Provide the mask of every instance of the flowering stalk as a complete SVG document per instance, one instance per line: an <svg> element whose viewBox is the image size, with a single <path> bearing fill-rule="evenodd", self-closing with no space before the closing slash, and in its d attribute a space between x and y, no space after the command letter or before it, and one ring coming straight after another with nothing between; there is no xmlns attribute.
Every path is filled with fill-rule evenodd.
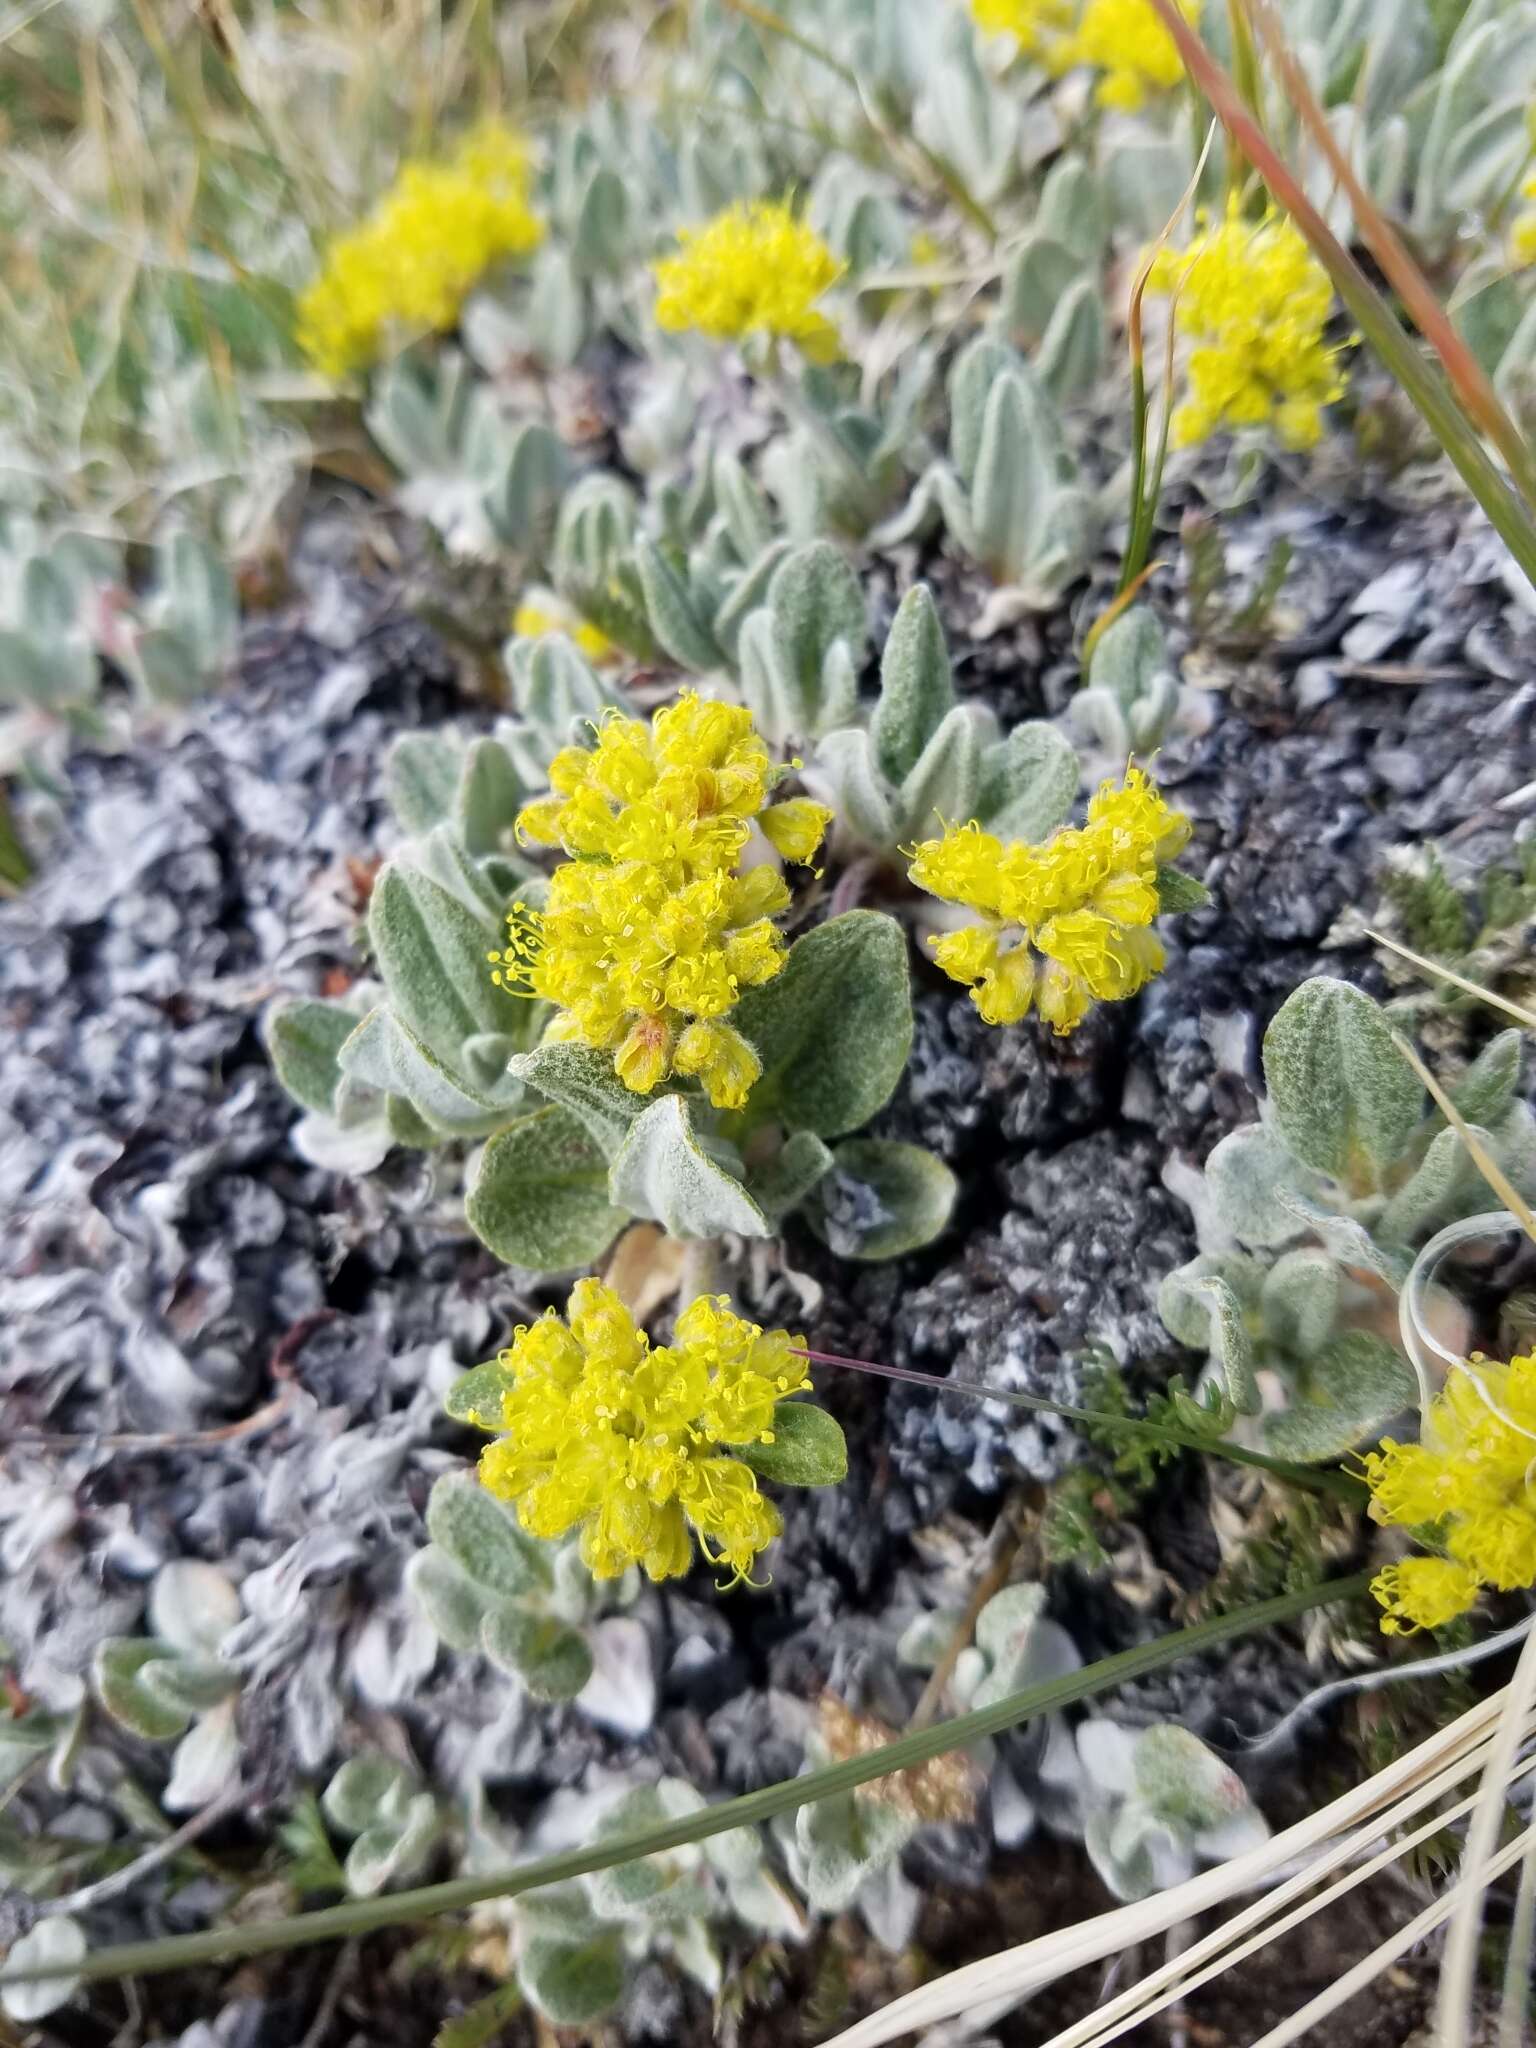
<svg viewBox="0 0 1536 2048"><path fill-rule="evenodd" d="M1135 1440L1164 1447L1212 1455L1263 1471L1294 1487L1361 1506L1368 1496L1364 1482L1345 1471L1300 1465L1232 1443L1180 1431L1172 1425L1113 1415L960 1378L930 1374L911 1368L807 1349L797 1353L809 1363L836 1367L925 1388L939 1394L953 1393L984 1401L1000 1401L1038 1413L1047 1413L1097 1429L1117 1431Z"/></svg>

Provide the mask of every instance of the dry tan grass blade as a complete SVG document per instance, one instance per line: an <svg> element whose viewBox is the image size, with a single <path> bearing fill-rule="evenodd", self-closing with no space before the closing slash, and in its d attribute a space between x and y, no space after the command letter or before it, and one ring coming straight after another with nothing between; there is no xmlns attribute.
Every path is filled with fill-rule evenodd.
<svg viewBox="0 0 1536 2048"><path fill-rule="evenodd" d="M1488 1005L1502 1011L1530 1030L1536 1031L1536 1013L1531 1012L1438 962L1406 947L1394 939L1367 927L1366 936L1433 977L1456 986Z"/></svg>
<svg viewBox="0 0 1536 2048"><path fill-rule="evenodd" d="M1501 1690L1371 1778L1257 1848L1150 1899L1123 1906L967 1966L906 1995L837 2036L824 2048L875 2048L1011 1992L1017 1999L1062 1975L1161 1936L1171 1926L1219 1906L1238 1893L1266 1885L1293 1860L1372 1820L1378 1833L1395 1802L1432 1781L1492 1740L1507 1693Z"/></svg>
<svg viewBox="0 0 1536 2048"><path fill-rule="evenodd" d="M1482 1176L1532 1240L1536 1243L1536 1216L1456 1108L1412 1045L1399 1034L1393 1033L1393 1041L1404 1058L1413 1069L1450 1125L1455 1129Z"/></svg>

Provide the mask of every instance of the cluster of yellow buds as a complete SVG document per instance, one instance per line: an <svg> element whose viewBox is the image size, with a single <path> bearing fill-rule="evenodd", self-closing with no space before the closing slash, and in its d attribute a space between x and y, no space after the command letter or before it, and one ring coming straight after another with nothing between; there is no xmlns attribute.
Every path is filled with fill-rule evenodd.
<svg viewBox="0 0 1536 2048"><path fill-rule="evenodd" d="M329 242L320 272L302 296L297 309L297 340L304 351L325 374L342 377L375 361L392 327L407 335L452 328L468 293L495 262L527 255L542 241L545 227L530 207L530 163L523 137L501 123L489 122L471 131L447 159L406 161L389 189L361 225Z"/></svg>
<svg viewBox="0 0 1536 2048"><path fill-rule="evenodd" d="M765 1332L731 1312L725 1297L700 1297L677 1319L673 1344L653 1349L614 1290L591 1278L576 1282L564 1321L551 1310L530 1326L520 1326L499 1361L513 1379L500 1416L476 1419L507 1431L480 1456L480 1478L489 1492L516 1505L522 1525L537 1538L558 1538L579 1527L582 1558L596 1578L614 1578L636 1563L655 1581L685 1572L691 1562L690 1527L710 1563L728 1565L738 1583L783 1526L779 1512L759 1491L754 1471L720 1447L772 1443L775 1404L811 1385L803 1361L793 1354L805 1341L784 1331Z"/></svg>
<svg viewBox="0 0 1536 2048"><path fill-rule="evenodd" d="M1086 827L1064 828L1043 844L1005 843L973 823L955 827L913 849L911 879L929 893L979 913L983 921L931 941L935 961L952 979L970 985L973 1001L985 1022L1014 1024L1034 1008L1059 1036L1073 1031L1096 1002L1121 1000L1137 993L1164 965L1163 947L1151 928L1159 909L1158 868L1170 862L1190 839L1190 820L1171 809L1141 770L1131 766L1120 787L1106 780L1090 802Z"/></svg>
<svg viewBox="0 0 1536 2048"><path fill-rule="evenodd" d="M1420 1442L1404 1445L1389 1439L1363 1460L1375 1521L1435 1533L1444 1554L1408 1557L1381 1570L1371 1588L1386 1612L1381 1627L1389 1634L1436 1628L1472 1608L1483 1586L1509 1592L1536 1584L1536 1356L1519 1356L1506 1365L1477 1359L1453 1372L1422 1417Z"/></svg>
<svg viewBox="0 0 1536 2048"><path fill-rule="evenodd" d="M1102 106L1128 110L1140 109L1151 92L1171 90L1183 78L1183 65L1174 40L1148 0L1083 0L1080 13L1075 0L970 0L973 18L985 33L1011 35L1020 51L1037 58L1056 76L1080 65L1100 71L1095 97ZM1181 12L1191 18L1198 10L1198 0L1179 0Z"/></svg>
<svg viewBox="0 0 1536 2048"><path fill-rule="evenodd" d="M1095 94L1101 106L1135 111L1143 105L1151 91L1168 91L1184 77L1182 61L1172 36L1147 0L1087 0L1075 31L1054 45L1050 53L1051 69L1060 72L1077 65L1091 66L1102 73ZM1198 0L1180 0L1181 12L1192 18L1198 10Z"/></svg>
<svg viewBox="0 0 1536 2048"><path fill-rule="evenodd" d="M658 290L654 313L659 327L669 331L695 330L716 341L740 340L754 334L787 340L813 361L829 361L839 353L837 329L815 303L845 270L826 243L783 202L738 202L699 229L679 232L680 254L653 264Z"/></svg>
<svg viewBox="0 0 1536 2048"><path fill-rule="evenodd" d="M1202 212L1199 232L1188 250L1159 250L1148 277L1150 290L1178 293L1175 316L1178 329L1194 342L1188 365L1190 396L1174 413L1171 436L1177 445L1195 443L1222 429L1273 426L1283 444L1297 450L1314 445L1321 436L1323 408L1340 397L1345 387L1340 348L1328 344L1325 331L1334 303L1329 277L1293 224L1271 213L1258 223L1245 218L1235 196L1219 223Z"/></svg>
<svg viewBox="0 0 1536 2048"><path fill-rule="evenodd" d="M655 714L649 726L614 713L596 728L596 746L563 748L550 765L551 795L525 806L516 822L520 839L564 850L541 911L517 902L509 914L509 946L490 955L497 985L554 1002L559 1012L549 1034L613 1052L617 1075L634 1093L647 1094L673 1072L696 1076L714 1107L740 1108L761 1070L756 1052L726 1019L744 991L772 979L783 968L787 943L771 919L790 904L789 889L771 864L736 871L754 825L784 860L810 862L832 814L806 798L768 803L777 772L747 710L689 695Z"/></svg>

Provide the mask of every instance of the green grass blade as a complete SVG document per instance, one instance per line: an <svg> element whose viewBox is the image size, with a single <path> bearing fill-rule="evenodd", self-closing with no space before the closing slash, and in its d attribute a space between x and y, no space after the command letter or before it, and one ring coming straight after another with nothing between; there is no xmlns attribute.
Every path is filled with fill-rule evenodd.
<svg viewBox="0 0 1536 2048"><path fill-rule="evenodd" d="M1319 1606L1355 1598L1368 1588L1370 1573L1363 1573L1240 1608L1096 1662L1068 1676L1021 1690L994 1704L895 1739L871 1752L709 1807L675 1822L535 1860L495 1875L460 1878L377 1898L357 1900L280 1920L221 1926L196 1934L123 1944L98 1950L79 1964L37 1971L0 1971L0 1986L66 1975L92 1982L217 1963L348 1937L561 1883L736 1828L758 1825L821 1798L833 1796L1083 1700L1256 1629L1288 1622Z"/></svg>

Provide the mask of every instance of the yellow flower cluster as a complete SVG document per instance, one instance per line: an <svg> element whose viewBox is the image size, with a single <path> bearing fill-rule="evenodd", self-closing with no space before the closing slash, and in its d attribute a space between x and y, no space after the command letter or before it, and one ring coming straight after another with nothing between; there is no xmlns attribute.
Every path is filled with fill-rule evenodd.
<svg viewBox="0 0 1536 2048"><path fill-rule="evenodd" d="M594 748L567 747L550 764L551 795L523 807L516 825L522 840L561 848L570 857L554 873L543 910L513 904L507 949L490 954L497 984L553 1002L560 1010L550 1035L614 1052L616 1073L630 1090L646 1095L673 1072L695 1076L716 1108L741 1108L761 1069L755 1050L725 1019L744 991L772 979L784 965L786 942L771 920L791 901L784 878L769 865L735 872L754 823L783 859L803 863L814 857L832 813L809 799L767 803L777 773L747 710L688 695L656 713L649 726L613 713L597 727Z"/></svg>
<svg viewBox="0 0 1536 2048"><path fill-rule="evenodd" d="M1453 1372L1424 1415L1418 1444L1387 1441L1364 1461L1373 1518L1381 1523L1435 1531L1446 1555L1411 1557L1382 1570L1371 1587L1386 1613L1381 1627L1388 1633L1433 1629L1471 1608L1483 1586L1510 1592L1536 1583L1536 1356L1521 1356L1505 1365L1478 1360Z"/></svg>
<svg viewBox="0 0 1536 2048"><path fill-rule="evenodd" d="M1530 207L1520 212L1514 220L1511 233L1512 260L1517 267L1536 266L1536 203ZM1524 199L1536 202L1536 175L1522 183L1520 196Z"/></svg>
<svg viewBox="0 0 1536 2048"><path fill-rule="evenodd" d="M681 252L652 266L659 289L654 312L659 327L669 331L695 330L715 341L729 341L760 334L792 341L812 361L829 361L839 353L836 328L814 303L842 275L844 267L821 238L782 203L758 202L735 204L699 229L680 231Z"/></svg>
<svg viewBox="0 0 1536 2048"><path fill-rule="evenodd" d="M970 985L972 999L986 1023L1017 1023L1034 1007L1059 1036L1072 1032L1096 1002L1121 1000L1137 993L1164 965L1164 950L1151 927L1158 910L1157 871L1189 841L1190 820L1172 810L1142 772L1132 766L1119 787L1106 780L1090 802L1086 827L1061 829L1044 845L1001 841L971 822L914 848L910 876L921 889L980 913L983 921L931 941L936 962L951 978Z"/></svg>
<svg viewBox="0 0 1536 2048"><path fill-rule="evenodd" d="M805 1341L784 1331L765 1332L731 1312L724 1297L701 1297L678 1318L672 1345L653 1349L614 1290L591 1278L576 1282L563 1321L552 1311L517 1331L499 1361L514 1378L499 1418L479 1418L507 1432L482 1453L478 1471L488 1492L515 1504L522 1526L538 1538L557 1538L579 1527L581 1556L596 1578L612 1578L638 1563L654 1581L683 1573L691 1562L690 1526L711 1564L727 1564L739 1582L783 1526L777 1509L760 1495L753 1470L719 1447L772 1442L775 1403L810 1386L803 1361L792 1353Z"/></svg>
<svg viewBox="0 0 1536 2048"><path fill-rule="evenodd" d="M520 601L513 618L512 629L514 636L537 639L552 634L565 634L590 663L601 665L620 660L623 651L597 627L582 618L550 593L542 591Z"/></svg>
<svg viewBox="0 0 1536 2048"><path fill-rule="evenodd" d="M329 242L320 273L298 301L298 344L323 373L338 377L368 366L377 357L391 328L408 334L451 329L469 292L494 262L526 255L543 239L544 227L529 205L529 158L521 136L494 121L473 129L446 160L408 160L388 191L361 225Z"/></svg>
<svg viewBox="0 0 1536 2048"><path fill-rule="evenodd" d="M1171 438L1180 446L1203 440L1221 429L1273 425L1282 443L1295 450L1313 446L1320 437L1322 409L1342 395L1346 383L1339 366L1340 349L1328 346L1324 333L1334 300L1330 279L1292 223L1271 214L1258 223L1245 220L1235 197L1218 225L1202 213L1200 232L1187 251L1160 250L1153 263L1148 284L1152 290L1179 291L1175 318L1179 329L1195 342L1189 361L1190 396L1174 413Z"/></svg>
<svg viewBox="0 0 1536 2048"><path fill-rule="evenodd" d="M1054 47L1057 39L1071 29L1073 20L1073 0L971 0L971 12L978 26L987 34L1011 34L1022 51L1030 54L1047 52Z"/></svg>
<svg viewBox="0 0 1536 2048"><path fill-rule="evenodd" d="M1150 91L1165 91L1178 84L1183 76L1182 61L1172 37L1147 0L1087 0L1075 32L1054 44L1048 53L1052 70L1059 72L1076 65L1092 66L1104 72L1095 92L1098 102L1106 107L1133 110L1143 106ZM1191 19L1198 13L1199 0L1180 0L1181 12Z"/></svg>

